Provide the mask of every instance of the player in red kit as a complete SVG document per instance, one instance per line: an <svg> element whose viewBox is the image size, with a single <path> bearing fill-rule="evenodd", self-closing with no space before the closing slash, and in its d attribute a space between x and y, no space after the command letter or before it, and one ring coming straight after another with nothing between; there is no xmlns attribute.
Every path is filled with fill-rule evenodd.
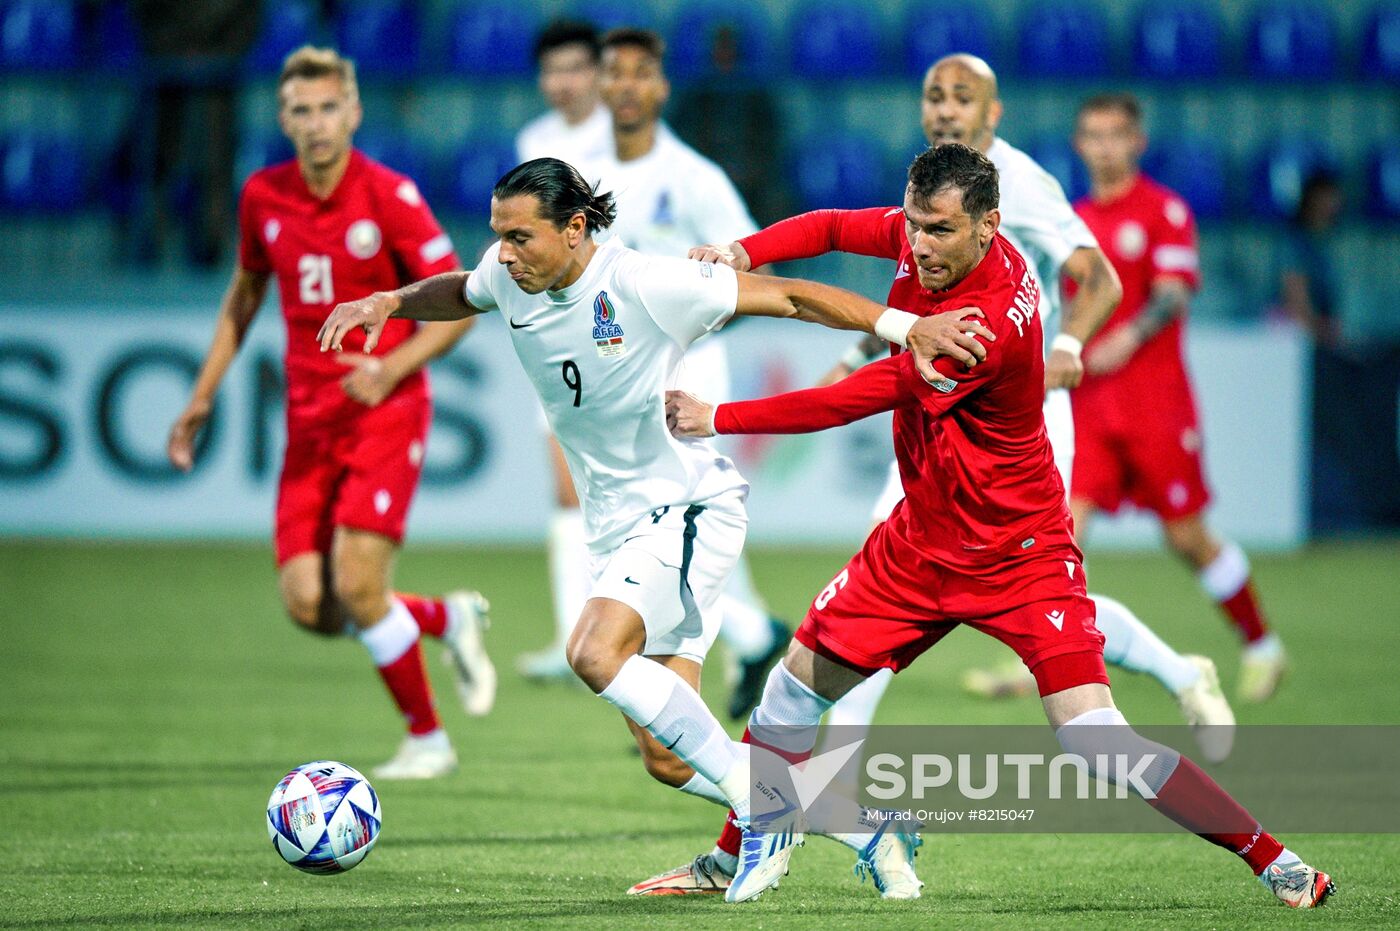
<svg viewBox="0 0 1400 931"><path fill-rule="evenodd" d="M184 471L193 467L196 437L210 415L217 390L263 300L271 276L277 277L286 328L286 445L276 509L275 544L282 602L295 623L331 637L353 629L367 649L409 729L396 757L373 771L377 778L432 778L454 769L457 759L438 718L418 641L424 632L443 641L457 673L458 690L469 713L486 714L494 700L495 674L481 642L487 605L478 592L459 591L442 598L396 593L391 586L392 566L421 470L432 410L425 363L448 350L467 329L468 322L426 324L392 321L374 354L366 357L357 343L337 358L319 353L314 336L328 310L336 304L460 267L453 248L412 182L350 147L361 116L353 63L332 51L307 46L288 56L279 81L280 125L296 150L295 160L260 170L249 179L240 198L240 257L191 399L171 430L168 449L172 462Z"/></svg>
<svg viewBox="0 0 1400 931"><path fill-rule="evenodd" d="M922 153L912 164L903 208L849 213L849 222L863 226L870 253L898 262L892 301L909 311L890 310L877 333L895 339L919 317L942 312L976 311L993 334L976 366L940 358L927 373L905 352L871 364L832 386L713 407L681 392L668 393L667 416L680 437L721 433L797 433L831 428L884 411L894 411L894 446L906 497L813 603L783 663L774 669L749 724L759 743L793 763L809 755L820 719L836 700L881 667L899 671L962 623L988 633L1012 648L1035 676L1048 720L1065 750L1090 760L1105 752L1151 761L1142 774L1152 806L1179 824L1240 855L1278 899L1297 908L1318 905L1333 891L1330 877L1302 863L1190 760L1135 733L1114 706L1069 511L1044 425L1044 359L1037 286L1023 259L999 233L997 171L986 155L955 142ZM745 901L768 891L785 874L800 828L745 826L737 871L725 894L728 901ZM859 856L885 898L915 898L922 885L912 871L913 842L890 843L894 830L872 823L869 845Z"/></svg>
<svg viewBox="0 0 1400 931"><path fill-rule="evenodd" d="M1079 110L1074 144L1089 170L1092 193L1073 205L1109 257L1122 282L1124 295L1118 308L1084 352L1085 378L1072 397L1077 433L1077 457L1071 485L1071 503L1077 527L1083 529L1097 509L1113 511L1127 501L1157 513L1170 547L1196 569L1201 585L1234 624L1245 643L1238 690L1242 699L1258 702L1272 696L1285 670L1285 655L1278 637L1269 630L1260 608L1245 555L1236 544L1213 535L1201 517L1210 499L1202 468L1202 441L1192 388L1182 357L1184 322L1190 298L1200 285L1195 222L1188 206L1178 195L1142 174L1137 166L1146 146L1139 105L1130 94L1108 94L1089 99Z"/></svg>

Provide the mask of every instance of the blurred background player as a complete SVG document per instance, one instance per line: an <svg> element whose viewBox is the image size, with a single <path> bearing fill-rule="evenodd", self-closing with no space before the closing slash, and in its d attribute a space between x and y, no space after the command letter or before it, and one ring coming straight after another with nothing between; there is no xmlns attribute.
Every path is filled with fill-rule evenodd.
<svg viewBox="0 0 1400 931"><path fill-rule="evenodd" d="M599 35L593 24L573 20L555 20L541 32L535 44L534 55L538 71L538 87L551 109L525 125L516 136L516 150L520 163L542 157L578 157L603 152L610 143L612 118L599 99Z"/></svg>
<svg viewBox="0 0 1400 931"><path fill-rule="evenodd" d="M1245 644L1237 695L1253 703L1272 697L1287 666L1282 643L1266 624L1252 582L1249 564L1239 545L1212 534L1201 517L1210 499L1203 472L1202 439L1192 388L1183 360L1184 319L1193 293L1199 288L1199 264L1194 217L1182 198L1139 172L1139 163L1147 145L1139 102L1131 94L1117 93L1090 97L1078 111L1074 143L1088 170L1092 192L1074 205L1107 254L1122 281L1124 296L1115 313L1084 351L1085 378L1073 397L1078 446L1071 495L1076 527L1082 535L1098 509L1113 511L1128 501L1157 514L1169 546L1196 570L1201 585L1237 629Z"/></svg>
<svg viewBox="0 0 1400 931"><path fill-rule="evenodd" d="M432 412L425 363L450 349L470 324L394 322L374 355L323 356L316 349L313 335L334 304L460 266L454 251L412 180L368 159L350 145L362 117L353 62L328 49L307 46L287 57L278 84L280 126L294 147L296 159L255 172L246 184L239 205L239 261L222 303L213 339L187 406L170 430L168 456L179 469L190 470L199 449L196 439L212 412L217 390L265 296L270 276L277 277L286 327L287 442L277 500L275 542L281 596L290 618L310 631L333 637L354 629L409 726L397 756L373 770L378 779L429 779L453 770L457 758L437 715L420 645L422 633L442 640L456 671L460 695L469 714L486 714L494 702L495 674L481 641L487 602L473 590L432 597L393 592L392 567L421 470Z"/></svg>
<svg viewBox="0 0 1400 931"><path fill-rule="evenodd" d="M663 69L664 41L648 30L624 28L611 31L602 38L602 100L611 116L612 137L605 153L596 158L579 157L580 172L599 189L613 192L618 214L610 232L626 246L647 255L682 257L696 241L730 240L758 229L736 189L721 169L680 140L660 118L671 91ZM720 634L740 664L728 711L733 719L743 718L757 701L766 670L780 657L791 631L770 616L753 587L747 563L741 557L718 604L724 619ZM688 350L679 376L681 387L728 395L729 375L727 354L721 339L708 335ZM561 572L583 573L585 565L581 549L550 561L570 568ZM569 478L565 472L555 479L561 485ZM562 641L555 648L562 661Z"/></svg>

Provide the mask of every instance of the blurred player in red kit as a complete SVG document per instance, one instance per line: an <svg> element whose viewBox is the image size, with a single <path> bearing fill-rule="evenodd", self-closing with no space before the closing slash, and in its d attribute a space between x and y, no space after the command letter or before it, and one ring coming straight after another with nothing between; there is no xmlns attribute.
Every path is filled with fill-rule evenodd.
<svg viewBox="0 0 1400 931"><path fill-rule="evenodd" d="M1127 501L1157 513L1170 547L1195 568L1204 591L1218 603L1245 641L1238 691L1243 700L1259 702L1272 696L1285 670L1286 660L1280 639L1269 630L1256 596L1247 559L1238 546L1211 533L1202 517L1210 498L1203 472L1201 433L1192 388L1182 357L1185 314L1200 281L1195 221L1181 197L1139 172L1139 162L1146 146L1139 103L1129 94L1104 94L1085 101L1078 114L1074 143L1090 174L1092 191L1074 206L1104 250L1122 281L1124 296L1117 310L1084 351L1085 379L1072 396L1077 435L1077 457L1071 485L1071 507L1081 534L1097 509L1113 511Z"/></svg>
<svg viewBox="0 0 1400 931"><path fill-rule="evenodd" d="M678 436L814 432L893 410L894 447L906 496L813 602L783 662L774 668L749 723L754 741L794 764L810 755L819 721L836 700L883 667L899 672L962 623L995 637L1017 652L1037 681L1047 719L1065 751L1093 760L1106 751L1148 761L1140 794L1169 819L1238 855L1280 901L1297 908L1321 904L1334 890L1329 876L1302 863L1188 758L1135 733L1113 703L1081 559L1042 413L1045 366L1038 286L1020 253L1001 235L997 168L984 154L957 142L921 153L910 167L903 206L852 212L847 219L865 232L866 254L894 259L899 267L888 310L875 331L894 342L917 318L944 311L977 313L986 319L985 357L969 367L947 357L925 367L903 351L862 368L834 385L715 407L679 391L667 393L667 418ZM777 821L744 824L736 871L725 889L726 901L747 902L777 885L803 836L794 805L778 795ZM922 886L912 868L918 837L867 812L868 842L857 855L884 898L917 898ZM769 229L790 237L809 237L809 218L797 217Z"/></svg>
<svg viewBox="0 0 1400 931"><path fill-rule="evenodd" d="M217 390L265 296L270 277L277 277L286 328L286 420L288 437L276 506L275 547L282 601L291 619L309 630L333 637L353 630L367 650L407 724L408 734L395 757L373 771L377 778L422 779L453 770L457 759L438 718L419 643L424 632L443 641L458 677L458 691L469 713L486 714L494 701L495 673L481 643L488 605L477 592L460 591L441 598L393 592L391 570L420 474L432 415L425 363L451 348L470 323L391 323L374 355L364 355L358 343L336 358L317 352L315 334L329 307L458 267L456 253L411 180L369 159L350 145L362 116L353 63L332 50L305 47L288 56L278 83L280 126L295 148L296 159L255 172L241 194L239 263L221 305L213 340L186 408L172 427L167 448L171 461L184 471L193 468L197 435L210 416Z"/></svg>

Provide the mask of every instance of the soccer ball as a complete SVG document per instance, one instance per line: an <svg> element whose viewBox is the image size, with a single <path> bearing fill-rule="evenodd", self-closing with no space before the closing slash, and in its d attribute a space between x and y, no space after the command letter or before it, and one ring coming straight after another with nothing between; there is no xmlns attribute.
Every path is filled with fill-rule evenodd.
<svg viewBox="0 0 1400 931"><path fill-rule="evenodd" d="M337 873L351 869L364 859L376 842L382 823L381 809L377 794L363 775L350 766L335 761L315 761L298 766L283 777L273 791L267 807L267 828L274 847L282 858L298 869L313 873Z"/></svg>

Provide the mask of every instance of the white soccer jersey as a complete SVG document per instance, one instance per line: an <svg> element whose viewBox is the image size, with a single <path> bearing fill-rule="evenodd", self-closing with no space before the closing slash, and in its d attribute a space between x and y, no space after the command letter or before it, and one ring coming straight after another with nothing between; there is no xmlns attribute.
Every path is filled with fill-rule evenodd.
<svg viewBox="0 0 1400 931"><path fill-rule="evenodd" d="M685 256L691 247L704 243L727 243L757 232L757 227L737 190L722 169L679 139L667 126L659 124L653 150L636 160L619 161L611 144L601 158L574 162L589 183L598 182L600 191L612 191L617 204L617 218L610 232L628 247L648 255Z"/></svg>
<svg viewBox="0 0 1400 931"><path fill-rule="evenodd" d="M1050 343L1060 331L1059 313L1061 301L1060 275L1063 264L1076 249L1083 247L1096 248L1098 244L1086 225L1073 210L1057 180L1024 152L997 137L987 154L999 171L1001 231L1023 255L1039 280L1040 287L1042 324L1047 355Z"/></svg>
<svg viewBox="0 0 1400 931"><path fill-rule="evenodd" d="M611 552L622 542L622 536L650 511L702 502L748 485L731 462L704 440L673 438L665 423L664 398L688 345L727 321L737 308L738 282L732 268L678 258L642 256L614 239L600 245L579 280L563 290L532 295L522 292L498 261L499 243L490 248L467 280L464 297L478 310L499 309L507 319L515 351L535 387L551 427L562 448L581 500L590 551L596 554Z"/></svg>
<svg viewBox="0 0 1400 931"><path fill-rule="evenodd" d="M552 110L532 120L523 127L516 137L517 158L522 162L544 157L555 157L575 165L602 157L612 150L613 143L611 114L600 102L582 123L571 127L558 111Z"/></svg>

